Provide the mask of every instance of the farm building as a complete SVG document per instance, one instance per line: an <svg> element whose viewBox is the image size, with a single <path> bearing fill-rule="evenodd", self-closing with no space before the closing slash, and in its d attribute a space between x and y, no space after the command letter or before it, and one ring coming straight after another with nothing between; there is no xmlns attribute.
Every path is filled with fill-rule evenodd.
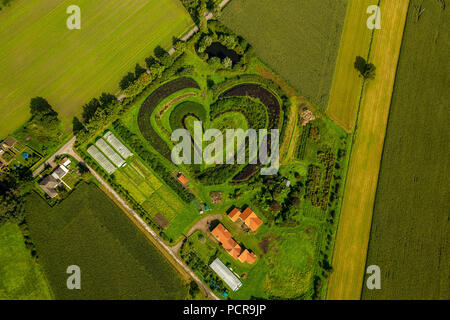
<svg viewBox="0 0 450 320"><path fill-rule="evenodd" d="M134 155L111 131L108 131L104 136L104 137L109 144L125 159L132 156Z"/></svg>
<svg viewBox="0 0 450 320"><path fill-rule="evenodd" d="M189 182L189 178L188 180L180 171L177 175L177 180L184 186Z"/></svg>
<svg viewBox="0 0 450 320"><path fill-rule="evenodd" d="M117 169L100 151L96 146L92 145L87 150L89 154L93 157L93 159L97 161L97 162L108 174L112 174Z"/></svg>
<svg viewBox="0 0 450 320"><path fill-rule="evenodd" d="M1 145L4 150L6 151L13 147L17 142L13 137L9 137L3 141Z"/></svg>
<svg viewBox="0 0 450 320"><path fill-rule="evenodd" d="M252 231L256 231L263 223L263 221L257 216L255 212L248 207L242 213L238 208L234 208L228 215L229 218L234 222L235 222L239 219L241 219Z"/></svg>
<svg viewBox="0 0 450 320"><path fill-rule="evenodd" d="M55 198L57 195L56 187L60 184L59 183L57 179L55 179L55 177L51 175L47 176L39 183L39 185L44 192L51 198Z"/></svg>
<svg viewBox="0 0 450 320"><path fill-rule="evenodd" d="M54 179L59 180L63 178L68 172L68 169L64 166L60 165L51 175Z"/></svg>
<svg viewBox="0 0 450 320"><path fill-rule="evenodd" d="M210 232L215 236L215 237L221 244L224 249L235 259L239 259L242 263L248 262L251 264L256 260L256 256L253 252L252 254L247 250L243 251L241 247L232 237L231 233L220 223L215 229ZM245 253L244 257L240 257Z"/></svg>
<svg viewBox="0 0 450 320"><path fill-rule="evenodd" d="M211 264L210 266L213 271L234 291L237 291L242 285L241 281L231 272L231 270L226 267L220 259L216 258Z"/></svg>
<svg viewBox="0 0 450 320"><path fill-rule="evenodd" d="M71 163L71 160L69 158L65 157L66 158L62 159L60 163L65 167L68 168Z"/></svg>
<svg viewBox="0 0 450 320"><path fill-rule="evenodd" d="M229 218L234 222L236 222L239 218L242 213L241 212L238 208L234 208L228 215Z"/></svg>
<svg viewBox="0 0 450 320"><path fill-rule="evenodd" d="M249 264L253 264L256 260L257 256L253 253L245 249L239 257L239 260L243 263L248 262Z"/></svg>
<svg viewBox="0 0 450 320"><path fill-rule="evenodd" d="M112 161L115 166L120 167L124 166L127 163L122 158L104 139L100 138L95 143L98 148Z"/></svg>

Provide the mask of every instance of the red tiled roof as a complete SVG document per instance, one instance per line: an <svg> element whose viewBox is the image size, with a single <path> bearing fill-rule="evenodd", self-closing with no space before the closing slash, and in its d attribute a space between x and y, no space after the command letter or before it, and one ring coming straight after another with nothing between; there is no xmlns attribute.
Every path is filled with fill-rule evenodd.
<svg viewBox="0 0 450 320"><path fill-rule="evenodd" d="M240 246L240 245L235 242L235 243L234 247L230 250L227 250L230 255L235 259L237 259L240 255L242 251L241 247Z"/></svg>
<svg viewBox="0 0 450 320"><path fill-rule="evenodd" d="M226 242L232 238L232 237L230 232L221 224L219 224L215 229L211 231L211 232L225 248L225 244L226 246L228 242Z"/></svg>
<svg viewBox="0 0 450 320"><path fill-rule="evenodd" d="M238 218L239 218L242 213L241 212L238 208L234 208L228 215L229 218L234 222L236 222Z"/></svg>
<svg viewBox="0 0 450 320"><path fill-rule="evenodd" d="M245 222L245 221L251 213L254 213L248 206L242 213L240 216L241 219Z"/></svg>
<svg viewBox="0 0 450 320"><path fill-rule="evenodd" d="M179 174L177 177L178 181L183 185L186 185L189 181L190 180L186 178L183 174Z"/></svg>
<svg viewBox="0 0 450 320"><path fill-rule="evenodd" d="M256 231L263 223L263 222L249 207L247 208L246 208L240 216L240 217L244 222L252 231Z"/></svg>
<svg viewBox="0 0 450 320"><path fill-rule="evenodd" d="M248 262L249 264L253 264L255 261L257 257L255 254L250 252L246 249L245 249L239 257L239 260L243 263Z"/></svg>

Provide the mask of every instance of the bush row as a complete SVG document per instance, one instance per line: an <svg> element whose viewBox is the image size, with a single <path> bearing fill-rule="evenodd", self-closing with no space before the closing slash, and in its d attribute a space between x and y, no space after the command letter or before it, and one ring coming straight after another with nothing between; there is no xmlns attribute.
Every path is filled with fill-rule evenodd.
<svg viewBox="0 0 450 320"><path fill-rule="evenodd" d="M162 85L152 93L150 95L141 106L138 116L138 125L140 131L144 137L161 155L170 160L171 158L171 151L167 144L154 129L150 120L154 109L165 99L171 95L181 90L190 88L195 89L200 89L199 85L191 78L182 77L184 78L178 78Z"/></svg>

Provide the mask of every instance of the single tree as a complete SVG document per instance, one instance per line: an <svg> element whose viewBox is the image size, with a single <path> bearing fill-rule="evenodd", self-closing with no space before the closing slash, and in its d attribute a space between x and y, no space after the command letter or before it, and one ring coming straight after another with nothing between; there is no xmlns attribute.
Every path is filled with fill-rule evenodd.
<svg viewBox="0 0 450 320"><path fill-rule="evenodd" d="M375 77L376 72L376 68L372 63L368 63L363 57L357 56L354 64L354 68L359 71L361 76L365 79L374 79Z"/></svg>
<svg viewBox="0 0 450 320"><path fill-rule="evenodd" d="M53 129L57 127L59 123L58 114L50 105L47 100L41 97L36 97L31 99L30 104L31 121L39 125L48 129Z"/></svg>

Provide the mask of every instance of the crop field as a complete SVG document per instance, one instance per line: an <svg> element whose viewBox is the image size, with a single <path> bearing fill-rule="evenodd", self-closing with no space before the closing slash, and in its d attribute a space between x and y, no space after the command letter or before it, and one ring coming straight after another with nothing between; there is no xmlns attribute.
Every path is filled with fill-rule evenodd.
<svg viewBox="0 0 450 320"><path fill-rule="evenodd" d="M137 159L133 159L133 161L125 167L117 170L114 174L116 182L123 186L138 203L142 205L152 218L158 213L162 214L169 222L175 218L178 212L183 210L183 204L179 198L168 189L167 185L163 185L161 181Z"/></svg>
<svg viewBox="0 0 450 320"><path fill-rule="evenodd" d="M385 134L397 66L409 2L408 0L394 0L390 1L382 1L380 7L384 15L382 29L375 32L371 51L370 61L377 67L377 75L375 79L368 82L364 90L359 111L357 129L354 137L348 173L337 234L332 263L334 271L331 275L327 295L327 299L359 299L361 295L362 285L371 225L373 209Z"/></svg>
<svg viewBox="0 0 450 320"><path fill-rule="evenodd" d="M323 111L327 108L343 24L345 19L346 5L346 0L298 0L294 1L288 0L233 0L226 7L220 20L236 33L242 35L255 49L257 55L274 70L284 78L303 96Z"/></svg>
<svg viewBox="0 0 450 320"><path fill-rule="evenodd" d="M448 211L450 212L448 187L450 183L449 172L450 151L448 143L450 136L448 126L450 94L448 88L450 69L448 62L448 44L450 25L450 15L449 8L443 10L439 2L430 0L421 1L413 0L410 5L391 107L375 203L373 220L366 265L376 264L380 266L382 276L381 290L368 290L364 286L362 299L437 299L450 300L449 272L450 254ZM417 20L417 9L421 5L425 10L421 17Z"/></svg>
<svg viewBox="0 0 450 320"><path fill-rule="evenodd" d="M53 295L45 278L42 270L32 257L30 250L25 247L24 238L20 229L17 225L10 224L6 224L0 227L0 300L8 299L15 300L41 300L52 299Z"/></svg>
<svg viewBox="0 0 450 320"><path fill-rule="evenodd" d="M67 199L52 209L34 193L27 200L26 209L31 235L48 279L57 299L185 299L186 291L183 280L158 250L120 209L94 185L81 184ZM67 275L66 270L69 265L79 265L82 274L81 290L68 290L66 286Z"/></svg>
<svg viewBox="0 0 450 320"><path fill-rule="evenodd" d="M366 12L367 7L376 3L372 0L349 0L345 22L342 34L341 43L337 59L336 68L330 94L330 98L327 110L327 115L343 127L349 132L353 130L355 124L360 98L361 89L363 81L354 67L355 58L359 56L367 58L370 48L373 31L365 27L368 16ZM384 21L384 11L382 18Z"/></svg>
<svg viewBox="0 0 450 320"><path fill-rule="evenodd" d="M76 3L81 9L81 30L68 30L66 23L67 17L66 8L74 2L67 0L14 0L11 5L0 11L0 39L2 39L2 49L0 53L0 110L3 121L0 131L0 138L21 126L29 117L28 107L31 97L42 96L48 100L66 124L71 123L72 117L80 114L83 104L104 92L117 93L119 80L129 71L133 70L136 63L144 64L144 59L152 54L157 45L167 49L172 42L172 37L177 37L193 23L179 0L147 0L138 2L130 0L80 0Z"/></svg>

